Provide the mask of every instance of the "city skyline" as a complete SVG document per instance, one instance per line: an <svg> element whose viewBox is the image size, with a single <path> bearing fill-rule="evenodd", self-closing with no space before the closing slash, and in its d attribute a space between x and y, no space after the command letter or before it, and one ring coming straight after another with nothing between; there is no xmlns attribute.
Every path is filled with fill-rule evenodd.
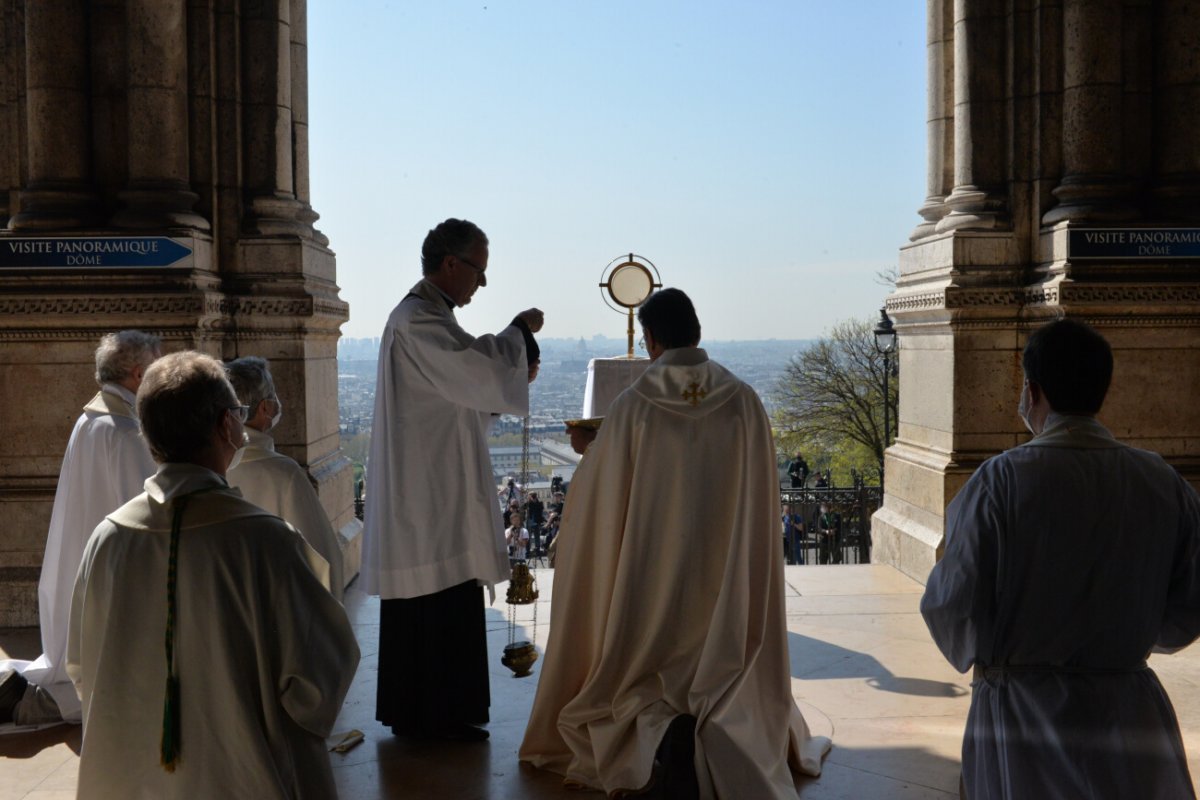
<svg viewBox="0 0 1200 800"><path fill-rule="evenodd" d="M584 349L580 352L578 339L543 339L542 365L537 379L530 387L530 417L547 421L560 421L581 416L589 358L619 355L613 351L616 345L625 346L624 339L584 339ZM378 339L345 337L339 341L339 363L338 380L339 418L343 434L352 436L369 429L373 413L378 347ZM773 407L771 393L789 358L811 343L806 340L755 340L745 341L708 342L708 350L711 356L753 387L769 411Z"/></svg>
<svg viewBox="0 0 1200 800"><path fill-rule="evenodd" d="M468 217L492 239L488 286L457 315L466 330L496 332L522 309L537 305L546 311L546 337L621 335L626 321L602 302L598 285L605 264L632 251L655 262L665 283L689 292L710 340L810 339L821 335L839 320L874 316L888 292L875 275L895 265L925 198L925 13L920 4L821 4L810 2L601 3L391 3L365 0L352 4L313 4L309 9L311 197L338 260L338 283L351 311L342 333L354 337L378 337L392 308L419 278L418 253L426 230L448 216Z"/></svg>

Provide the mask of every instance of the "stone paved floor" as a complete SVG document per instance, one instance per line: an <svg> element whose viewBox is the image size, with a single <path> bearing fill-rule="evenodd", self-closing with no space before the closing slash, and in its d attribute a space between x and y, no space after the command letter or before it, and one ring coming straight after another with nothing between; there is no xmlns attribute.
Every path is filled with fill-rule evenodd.
<svg viewBox="0 0 1200 800"><path fill-rule="evenodd" d="M835 743L819 779L805 779L799 787L802 800L931 800L957 797L959 743L969 699L969 682L947 665L933 645L916 610L922 587L885 565L788 567L788 624L794 692L813 732L832 736ZM603 796L564 790L556 776L517 765L516 755L536 686L537 665L531 678L515 679L497 660L508 636L502 586L497 606L488 610L493 702L490 742L472 745L416 744L395 739L373 720L378 601L351 590L346 602L362 646L363 661L336 729L361 728L367 740L346 754L331 756L342 800L368 800L398 798L520 800ZM74 797L80 729L66 726L31 734L0 736L0 800L56 800ZM1151 661L1177 706L1193 775L1200 775L1200 647L1174 656L1154 656ZM0 631L0 651L23 658L37 653L36 631ZM538 571L541 596L537 642L545 644L553 572ZM527 639L533 611L521 609Z"/></svg>

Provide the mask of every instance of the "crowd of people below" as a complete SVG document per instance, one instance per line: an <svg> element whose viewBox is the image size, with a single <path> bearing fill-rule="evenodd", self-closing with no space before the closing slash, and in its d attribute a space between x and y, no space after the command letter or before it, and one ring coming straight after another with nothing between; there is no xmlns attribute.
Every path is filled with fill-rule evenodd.
<svg viewBox="0 0 1200 800"><path fill-rule="evenodd" d="M536 491L524 491L513 478L508 478L498 492L510 563L547 557L559 530L562 512L565 501L565 483L552 484L550 502L543 502Z"/></svg>

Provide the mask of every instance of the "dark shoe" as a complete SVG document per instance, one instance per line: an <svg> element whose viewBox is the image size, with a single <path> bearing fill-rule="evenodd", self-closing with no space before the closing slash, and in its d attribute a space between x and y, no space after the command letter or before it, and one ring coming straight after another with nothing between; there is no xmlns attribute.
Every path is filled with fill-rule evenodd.
<svg viewBox="0 0 1200 800"><path fill-rule="evenodd" d="M660 792L657 796L667 800L698 800L699 790L694 761L695 755L695 732L697 721L694 716L687 714L678 715L670 724L656 753L656 760L661 766L660 777L657 788Z"/></svg>
<svg viewBox="0 0 1200 800"><path fill-rule="evenodd" d="M462 742L479 742L487 740L490 735L487 730L467 723L450 723L445 725L416 727L398 726L392 726L391 730L395 736L417 739Z"/></svg>
<svg viewBox="0 0 1200 800"><path fill-rule="evenodd" d="M17 704L24 696L28 682L22 675L14 670L8 670L0 676L0 724L8 723L13 721L14 713Z"/></svg>

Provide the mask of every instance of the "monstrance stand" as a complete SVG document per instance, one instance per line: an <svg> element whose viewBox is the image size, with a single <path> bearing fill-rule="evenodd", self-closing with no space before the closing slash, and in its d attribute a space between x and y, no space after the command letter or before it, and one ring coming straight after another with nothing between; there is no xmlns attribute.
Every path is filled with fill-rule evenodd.
<svg viewBox="0 0 1200 800"><path fill-rule="evenodd" d="M623 255L610 262L603 271L600 285L602 297L609 306L619 311L627 310L627 358L635 358L634 350L635 320L634 310L647 300L654 290L662 287L658 271L650 260L629 252L627 257Z"/></svg>

